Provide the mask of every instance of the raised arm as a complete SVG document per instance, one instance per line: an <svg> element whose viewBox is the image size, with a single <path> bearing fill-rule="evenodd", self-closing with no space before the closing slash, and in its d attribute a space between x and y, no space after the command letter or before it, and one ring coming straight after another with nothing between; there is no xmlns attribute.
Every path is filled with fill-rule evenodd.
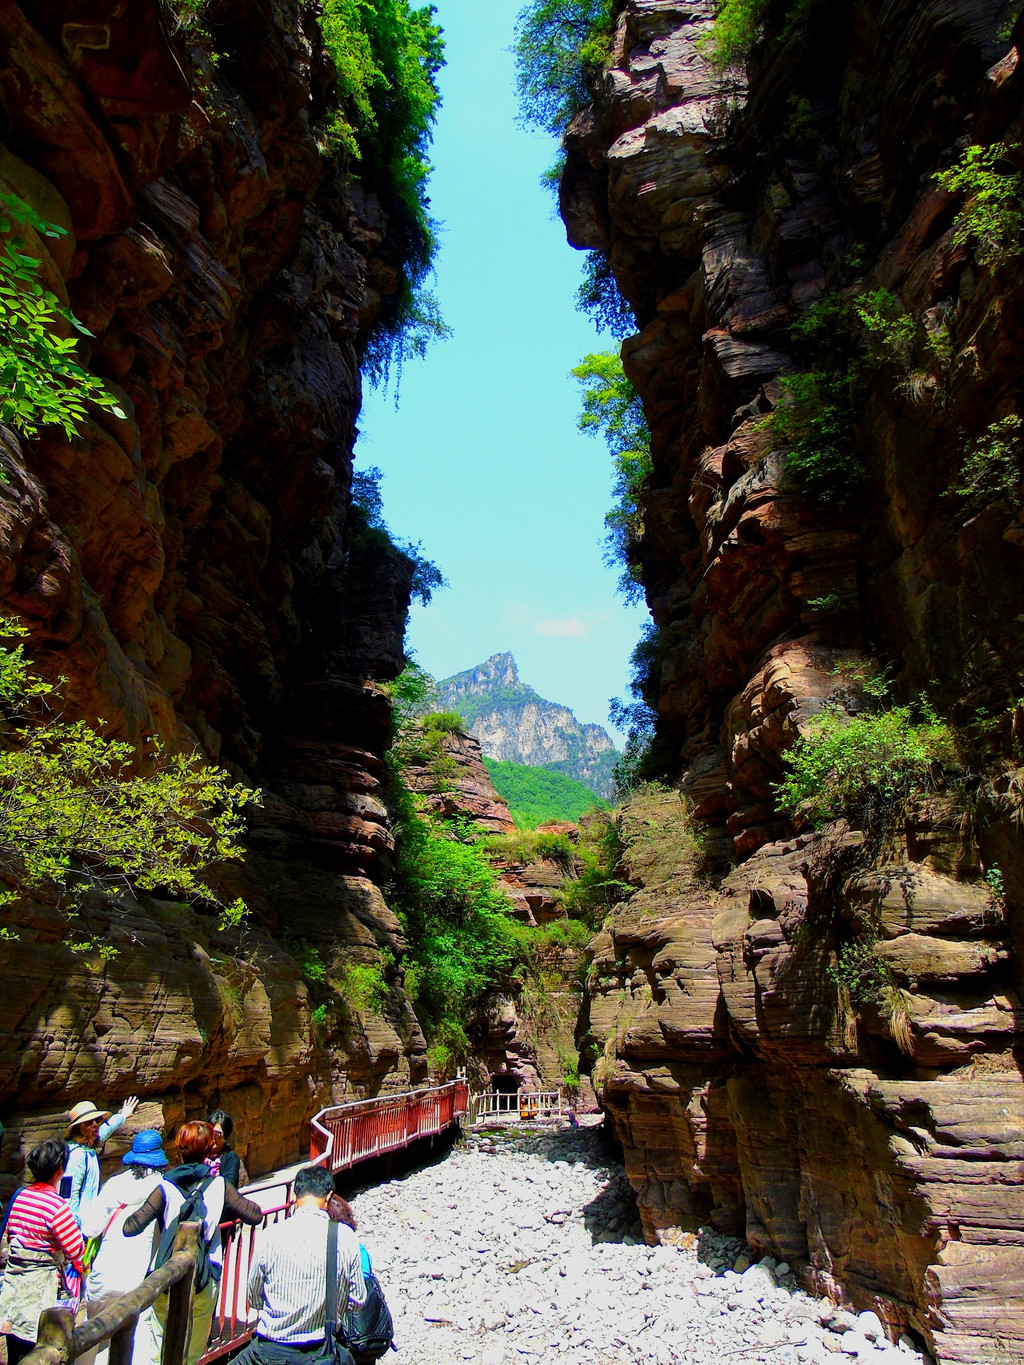
<svg viewBox="0 0 1024 1365"><path fill-rule="evenodd" d="M125 1101L118 1112L114 1114L104 1123L99 1126L98 1135L100 1145L104 1144L115 1131L123 1125L125 1121L133 1115L138 1107L139 1103L138 1097L132 1096Z"/></svg>

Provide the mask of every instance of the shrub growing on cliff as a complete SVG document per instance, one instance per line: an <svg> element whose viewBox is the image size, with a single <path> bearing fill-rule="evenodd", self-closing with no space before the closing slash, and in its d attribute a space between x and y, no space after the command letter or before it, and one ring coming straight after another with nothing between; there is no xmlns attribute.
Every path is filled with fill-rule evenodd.
<svg viewBox="0 0 1024 1365"><path fill-rule="evenodd" d="M571 372L583 389L582 411L577 425L583 433L603 435L612 457L614 474L612 510L606 515L605 564L620 570L619 589L629 603L640 601L643 591L637 558L643 531L643 497L652 473L649 433L640 397L624 372L621 359L613 352L590 353Z"/></svg>
<svg viewBox="0 0 1024 1365"><path fill-rule="evenodd" d="M1010 147L1000 142L988 146L970 145L962 153L956 165L934 177L938 184L949 193L964 196L964 201L954 220L953 243L974 247L979 262L995 267L1016 260L1024 251L1024 178L1014 167L1014 155L1020 153L1019 146Z"/></svg>
<svg viewBox="0 0 1024 1365"><path fill-rule="evenodd" d="M621 340L636 330L635 318L631 307L620 292L612 270L609 258L602 250L590 250L587 255L583 271L583 279L576 296L578 310L589 315L598 331L606 331Z"/></svg>
<svg viewBox="0 0 1024 1365"><path fill-rule="evenodd" d="M934 765L953 765L957 761L949 728L931 712L916 721L909 706L850 716L836 708L828 708L812 720L807 731L783 757L790 774L774 788L780 807L819 826L845 815L866 828L889 822L892 812L905 809L908 803L934 788Z"/></svg>
<svg viewBox="0 0 1024 1365"><path fill-rule="evenodd" d="M451 734L464 734L466 730L465 724L461 715L455 712L431 712L423 717L421 723L423 730L428 733Z"/></svg>
<svg viewBox="0 0 1024 1365"><path fill-rule="evenodd" d="M787 36L797 24L804 21L821 0L721 0L711 29L700 42L699 50L719 70L744 64L756 43L773 30Z"/></svg>
<svg viewBox="0 0 1024 1365"><path fill-rule="evenodd" d="M864 470L858 454L854 434L854 411L850 374L808 371L788 373L780 378L783 400L761 423L770 432L775 448L787 450L787 467L813 497L821 501L845 501L863 477Z"/></svg>
<svg viewBox="0 0 1024 1365"><path fill-rule="evenodd" d="M55 889L65 907L72 906L84 891L132 888L175 895L218 906L225 920L237 923L246 910L240 900L225 906L202 875L213 865L242 857L243 806L259 801L256 793L233 781L227 772L211 767L199 753L169 754L154 744L146 755L126 743L107 738L83 721L69 722L51 716L45 708L56 695L56 688L34 674L23 655L24 628L10 621L0 621L0 701L7 723L0 752L0 867L7 878L29 887Z"/></svg>
<svg viewBox="0 0 1024 1365"><path fill-rule="evenodd" d="M960 473L960 481L955 491L969 513L973 515L992 502L1008 502L1015 507L1021 504L1024 481L1024 423L1018 414L1009 414L990 425L985 434L970 445Z"/></svg>
<svg viewBox="0 0 1024 1365"><path fill-rule="evenodd" d="M469 1046L466 1026L486 995L506 985L528 955L522 931L511 915L507 900L497 884L497 877L481 847L461 841L442 821L431 821L416 812L413 798L393 771L391 811L396 828L397 847L389 899L400 915L408 942L406 985L429 1043L441 1045L452 1059L465 1057Z"/></svg>
<svg viewBox="0 0 1024 1365"><path fill-rule="evenodd" d="M46 222L24 201L11 192L0 192L0 301L0 420L29 437L48 424L62 428L69 438L76 435L90 403L124 417L115 397L107 393L101 380L87 372L76 360L77 333L90 334L39 280L40 260L32 255L18 228L32 227L39 235L53 238L65 235L64 228Z"/></svg>

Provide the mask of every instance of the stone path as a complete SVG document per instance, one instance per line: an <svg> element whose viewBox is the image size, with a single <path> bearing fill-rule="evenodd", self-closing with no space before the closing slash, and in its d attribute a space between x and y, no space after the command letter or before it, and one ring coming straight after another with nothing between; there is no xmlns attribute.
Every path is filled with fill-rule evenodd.
<svg viewBox="0 0 1024 1365"><path fill-rule="evenodd" d="M351 1201L393 1313L399 1354L387 1359L425 1365L467 1361L483 1365L531 1365L541 1357L561 1356L574 1365L635 1362L639 1365L812 1365L855 1361L884 1365L925 1365L906 1337L900 1346L889 1345L874 1314L853 1315L797 1290L787 1266L767 1259L744 1270L746 1248L741 1243L704 1231L689 1248L643 1246L633 1196L621 1166L610 1161L601 1132L584 1129L554 1134L516 1132L472 1137L441 1163L361 1193Z"/></svg>

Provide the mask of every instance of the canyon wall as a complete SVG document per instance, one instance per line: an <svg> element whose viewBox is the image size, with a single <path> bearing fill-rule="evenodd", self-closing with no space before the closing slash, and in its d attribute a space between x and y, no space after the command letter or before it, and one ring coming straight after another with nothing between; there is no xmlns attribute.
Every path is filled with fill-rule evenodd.
<svg viewBox="0 0 1024 1365"><path fill-rule="evenodd" d="M0 1107L6 1127L1 1166L10 1182L33 1140L62 1129L65 1110L84 1097L111 1104L136 1091L145 1099L138 1121L166 1128L219 1103L234 1113L251 1175L301 1155L311 1113L340 1095L403 1087L425 1075L425 1043L401 987L402 931L373 880L393 843L382 793L392 708L380 685L403 667L402 641L414 564L379 538L354 535L348 509L363 351L371 326L402 281L407 239L385 202L317 143L333 74L311 10L296 0L220 0L204 9L205 26L177 27L170 7L155 0L4 0L0 7L0 183L66 232L56 239L23 229L46 284L90 330L87 365L115 392L128 418L96 412L72 441L52 427L30 441L0 429L0 607L29 625L29 655L62 686L66 716L106 722L106 734L135 744L201 752L263 790L245 870L224 870L223 884L253 908L248 927L220 932L212 915L153 899L113 898L88 905L78 926L117 955L72 952L69 923L45 897L25 898L3 912L17 939L0 944L6 986L0 1006ZM385 973L388 1003L373 1013L316 998L357 963Z"/></svg>
<svg viewBox="0 0 1024 1365"><path fill-rule="evenodd" d="M648 415L654 468L638 555L658 635L658 664L648 686L658 713L657 752L703 826L706 856L632 876L636 891L593 944L594 970L583 1025L599 1091L622 1143L649 1239L668 1239L707 1220L792 1263L808 1283L920 1334L942 1362L1009 1362L1024 1359L1024 1086L1021 1081L1024 872L1018 774L1024 603L1019 502L991 496L972 506L954 492L970 444L1020 405L1021 278L1017 256L987 264L953 233L959 200L934 182L968 143L1021 143L1024 78L1010 7L991 0L855 0L847 6L768 7L768 39L755 45L746 70L714 71L698 45L713 23L711 0L629 0L618 8L612 59L596 102L570 125L560 204L571 244L603 251L639 322L622 355ZM849 825L794 829L773 800L784 751L827 705L855 713L870 704L863 685L887 670L891 701L927 696L963 734L984 731L984 763L966 785L988 793L973 813L936 790L880 841ZM796 366L790 325L816 300L842 288L891 291L922 327L913 357L877 356L852 420L849 484L840 470L826 500L800 486L760 420L781 401L780 374ZM835 975L843 945L866 943L894 990L889 1009L854 1000Z"/></svg>

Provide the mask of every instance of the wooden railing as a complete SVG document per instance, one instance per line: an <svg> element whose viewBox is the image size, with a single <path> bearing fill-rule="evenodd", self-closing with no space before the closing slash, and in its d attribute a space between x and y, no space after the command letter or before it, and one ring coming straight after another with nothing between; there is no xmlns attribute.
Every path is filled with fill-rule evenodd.
<svg viewBox="0 0 1024 1365"><path fill-rule="evenodd" d="M487 1092L473 1096L470 1101L471 1122L477 1123L493 1118L517 1116L522 1119L531 1119L544 1117L560 1118L562 1113L562 1096L560 1090L548 1091L530 1091L521 1089L515 1092Z"/></svg>
<svg viewBox="0 0 1024 1365"><path fill-rule="evenodd" d="M74 1309L50 1307L41 1314L36 1347L24 1358L24 1365L63 1365L109 1339L109 1365L131 1365L135 1329L139 1315L163 1293L168 1291L168 1308L164 1332L161 1365L184 1365L191 1331L195 1268L201 1223L180 1224L176 1235L173 1253L164 1266L153 1272L134 1290L117 1298L100 1313L76 1326Z"/></svg>
<svg viewBox="0 0 1024 1365"><path fill-rule="evenodd" d="M322 1110L311 1122L311 1160L321 1161L334 1173L348 1169L359 1162L399 1150L417 1139L440 1134L468 1112L468 1081L459 1079L443 1085L383 1098L346 1104Z"/></svg>

